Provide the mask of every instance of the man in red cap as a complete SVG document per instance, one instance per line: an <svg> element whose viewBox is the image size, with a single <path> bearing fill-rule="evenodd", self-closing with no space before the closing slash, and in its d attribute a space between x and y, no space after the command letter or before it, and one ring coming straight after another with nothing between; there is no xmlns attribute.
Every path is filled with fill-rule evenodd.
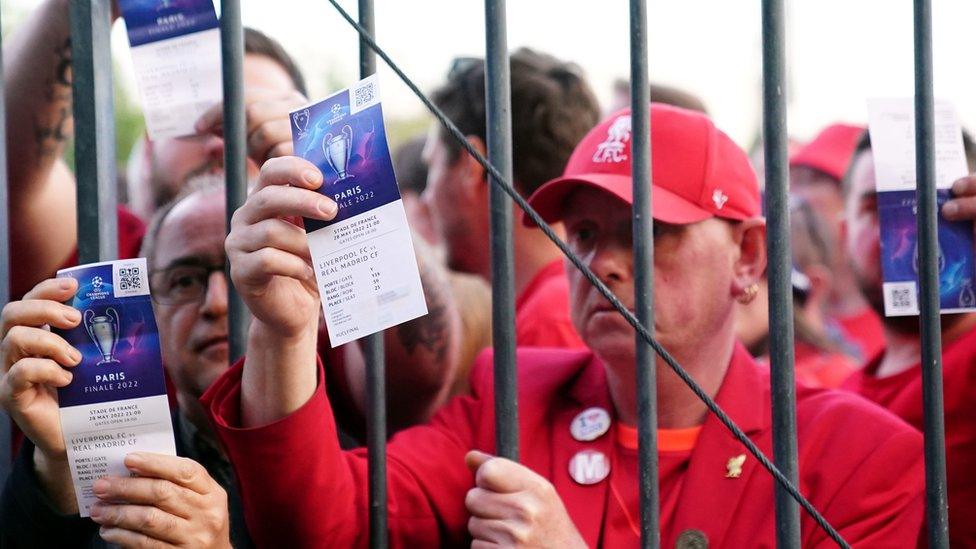
<svg viewBox="0 0 976 549"><path fill-rule="evenodd" d="M865 131L865 127L839 123L835 123L822 130L814 139L790 156L790 191L809 204L826 222L831 242L842 242L841 228L844 212L844 199L841 184L850 163L858 140ZM850 265L850 259L843 246L833 246L831 263L833 278L826 314L836 325L840 343L847 343L847 350L859 361L867 361L880 352L885 343L881 321L859 290Z"/></svg>
<svg viewBox="0 0 976 549"><path fill-rule="evenodd" d="M389 533L392 546L453 546L636 547L639 524L634 331L581 274L570 274L571 316L587 350L521 349L518 353L520 464L495 456L491 356L482 355L472 371L472 395L454 399L426 425L399 432L388 444ZM228 244L234 282L254 315L247 357L219 379L203 398L237 471L252 532L259 545L362 547L369 537L366 451L340 451L323 371L315 356L315 327L319 304L302 237L284 221L290 215L322 216L318 183L301 178L314 166L296 157L283 157L264 164L258 190L236 214ZM655 332L658 339L768 456L772 445L769 378L734 338L734 302L751 299L765 266L765 221L760 217L758 186L745 154L702 114L655 104L651 107L655 234ZM852 545L905 546L915 542L921 520L922 463L920 434L885 411L846 393L798 388L796 410L799 436L799 488ZM662 545L738 547L774 545L773 480L662 361L657 364ZM623 110L594 128L576 148L563 175L538 189L530 201L546 220L565 222L569 247L628 307L633 301L630 114ZM801 540L806 547L828 545L827 535L804 514ZM245 247L236 236L259 223L265 230Z"/></svg>

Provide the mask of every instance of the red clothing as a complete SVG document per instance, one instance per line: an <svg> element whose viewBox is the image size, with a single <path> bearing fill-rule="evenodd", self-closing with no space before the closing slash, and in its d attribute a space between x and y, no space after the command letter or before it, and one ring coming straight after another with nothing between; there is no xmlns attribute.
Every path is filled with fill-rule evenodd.
<svg viewBox="0 0 976 549"><path fill-rule="evenodd" d="M640 517L638 437L636 428L618 423L616 430L613 465L609 479L610 500L606 507L607 517L600 546L609 548L628 547L639 547ZM659 511L660 524L670 524L677 509L683 482L696 440L701 431L701 426L689 429L669 430L658 430L658 480L660 498Z"/></svg>
<svg viewBox="0 0 976 549"><path fill-rule="evenodd" d="M835 318L847 339L859 349L862 361L870 360L882 352L885 346L884 329L881 319L875 311L869 307L865 307L863 311L853 316Z"/></svg>
<svg viewBox="0 0 976 549"><path fill-rule="evenodd" d="M540 270L529 284L518 297L515 304L516 315L515 320L517 345L521 347L549 347L579 349L585 348L585 344L577 333L570 317L569 286L562 260L556 260Z"/></svg>
<svg viewBox="0 0 976 549"><path fill-rule="evenodd" d="M838 388L857 368L857 363L847 355L837 352L822 351L798 341L795 346L795 373L796 381L812 387Z"/></svg>
<svg viewBox="0 0 976 549"><path fill-rule="evenodd" d="M976 547L976 397L976 329L943 347L943 364L943 386L950 543L951 547ZM875 377L883 355L879 355L845 382L843 387L883 406L920 430L923 426L922 380L920 363L905 371L885 378Z"/></svg>
<svg viewBox="0 0 976 549"><path fill-rule="evenodd" d="M323 387L321 363L315 395L294 414L258 428L240 428L242 362L216 380L202 400L235 467L251 532L258 546L319 547L365 547L368 535L367 468L365 449L342 453L337 442L334 418ZM917 537L922 517L923 479L920 434L877 406L843 392L798 388L796 397L801 490L850 543L866 547L910 546ZM472 370L472 395L456 398L436 414L430 424L401 431L387 444L390 547L464 546L470 544L464 499L474 480L463 459L469 449L494 450L493 385L490 354L484 353ZM576 527L590 546L596 546L605 527L608 481L584 486L571 480L569 461L581 449L612 453L613 436L604 435L588 443L572 439L569 425L580 411L595 406L612 410L604 366L590 352L525 348L518 353L519 422L522 463L552 481ZM662 547L674 547L676 536L692 528L704 533L713 547L774 547L773 479L751 456L744 459L740 478L725 478L730 458L746 453L714 416L708 415L688 462L673 518L661 530ZM716 400L768 456L772 446L769 377L738 345ZM807 515L802 516L803 547L833 546Z"/></svg>

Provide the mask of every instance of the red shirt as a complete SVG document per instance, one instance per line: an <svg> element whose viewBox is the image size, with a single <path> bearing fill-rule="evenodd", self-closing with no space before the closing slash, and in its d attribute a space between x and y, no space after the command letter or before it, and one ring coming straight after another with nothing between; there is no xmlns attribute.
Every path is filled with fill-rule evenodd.
<svg viewBox="0 0 976 549"><path fill-rule="evenodd" d="M863 311L853 316L835 318L847 339L859 349L862 361L870 360L882 352L885 346L884 329L880 318L876 312L869 307L865 307Z"/></svg>
<svg viewBox="0 0 976 549"><path fill-rule="evenodd" d="M145 224L134 214L124 206L120 205L117 208L118 238L119 259L128 259L137 257L141 247L146 228ZM35 281L12 279L11 290L23 288L23 291L13 296L11 300L18 300L37 283L46 278L54 275L56 273L41 273ZM71 254L59 268L60 270L78 265L77 245ZM38 273L29 273L35 275Z"/></svg>
<svg viewBox="0 0 976 549"><path fill-rule="evenodd" d="M943 386L950 543L951 547L976 547L976 329L943 347ZM920 363L907 370L888 377L878 378L876 372L883 355L879 355L861 370L855 373L844 383L843 387L883 406L920 430L923 428L922 375Z"/></svg>
<svg viewBox="0 0 976 549"><path fill-rule="evenodd" d="M796 381L812 387L837 388L857 369L857 363L848 355L838 352L822 351L798 341L795 346L795 373Z"/></svg>
<svg viewBox="0 0 976 549"><path fill-rule="evenodd" d="M609 482L610 500L606 506L607 518L600 546L609 548L626 547L639 547L640 517L638 435L637 428L617 423L615 451ZM678 506L679 498L694 446L701 431L701 426L687 429L658 429L659 523L666 528L671 525Z"/></svg>
<svg viewBox="0 0 976 549"><path fill-rule="evenodd" d="M562 260L556 260L540 270L529 284L518 297L515 304L516 341L519 347L547 347L581 349L585 348L585 344L577 333L570 317L569 286Z"/></svg>
<svg viewBox="0 0 976 549"><path fill-rule="evenodd" d="M246 518L256 545L299 547L366 547L368 539L368 471L365 448L343 453L339 447L333 412L324 389L326 379L319 363L319 384L309 401L293 413L273 423L250 428L240 426L242 361L220 376L202 398L238 477ZM800 489L849 543L857 547L906 547L916 541L922 519L923 465L920 433L883 409L847 393L798 387L796 391ZM406 429L393 436L386 448L390 547L470 546L464 500L475 481L463 458L471 448L494 453L494 397L490 353L483 353L472 370L472 395L458 397L439 410L429 424ZM520 452L522 464L550 481L582 538L591 548L600 545L604 530L619 528L606 520L609 484L606 479L586 486L570 477L569 463L582 451L613 455L614 438L606 434L588 442L572 438L570 426L577 415L592 406L612 410L604 365L588 351L519 349L517 359ZM683 473L673 516L661 531L661 547L673 547L679 537L698 532L712 547L771 547L775 546L774 480L712 414L706 418ZM772 430L769 377L740 344L736 349L715 400L766 455L771 455ZM835 546L805 513L800 521L803 547ZM633 534L628 525L626 532L606 532L613 541ZM731 461L740 457L738 475L728 476ZM622 494L634 487L619 485Z"/></svg>

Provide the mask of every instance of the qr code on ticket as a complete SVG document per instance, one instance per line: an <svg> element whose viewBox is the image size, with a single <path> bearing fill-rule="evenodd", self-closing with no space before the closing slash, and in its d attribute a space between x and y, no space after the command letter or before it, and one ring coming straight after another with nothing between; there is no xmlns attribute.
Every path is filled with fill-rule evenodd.
<svg viewBox="0 0 976 549"><path fill-rule="evenodd" d="M141 284L140 280L141 270L139 267L132 267L128 268L119 268L119 289L123 291L139 288Z"/></svg>
<svg viewBox="0 0 976 549"><path fill-rule="evenodd" d="M134 260L117 263L113 267L113 284L116 297L126 297L140 295L145 295L149 293L148 282L146 272L146 264L144 259L139 258Z"/></svg>
<svg viewBox="0 0 976 549"><path fill-rule="evenodd" d="M377 104L380 102L378 81L375 75L361 81L355 86L350 89L350 97L351 103L350 110L350 114L355 114L360 111L364 110Z"/></svg>
<svg viewBox="0 0 976 549"><path fill-rule="evenodd" d="M375 97L375 82L371 82L355 89L355 104L358 109L374 101Z"/></svg>
<svg viewBox="0 0 976 549"><path fill-rule="evenodd" d="M910 315L918 313L917 290L915 282L886 283L884 285L884 297L886 316Z"/></svg>

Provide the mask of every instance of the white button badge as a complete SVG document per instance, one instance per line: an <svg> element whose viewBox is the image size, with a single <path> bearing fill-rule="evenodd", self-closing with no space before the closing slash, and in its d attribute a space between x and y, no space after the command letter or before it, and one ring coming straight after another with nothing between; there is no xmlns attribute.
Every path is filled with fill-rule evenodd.
<svg viewBox="0 0 976 549"><path fill-rule="evenodd" d="M606 455L601 452L593 450L584 450L575 454L571 459L569 463L569 472L574 481L582 485L591 485L596 484L604 480L610 474L610 464Z"/></svg>
<svg viewBox="0 0 976 549"><path fill-rule="evenodd" d="M578 414L571 422L570 430L573 438L578 441L585 442L592 441L603 435L609 430L611 422L609 414L605 409L598 407L591 407Z"/></svg>

